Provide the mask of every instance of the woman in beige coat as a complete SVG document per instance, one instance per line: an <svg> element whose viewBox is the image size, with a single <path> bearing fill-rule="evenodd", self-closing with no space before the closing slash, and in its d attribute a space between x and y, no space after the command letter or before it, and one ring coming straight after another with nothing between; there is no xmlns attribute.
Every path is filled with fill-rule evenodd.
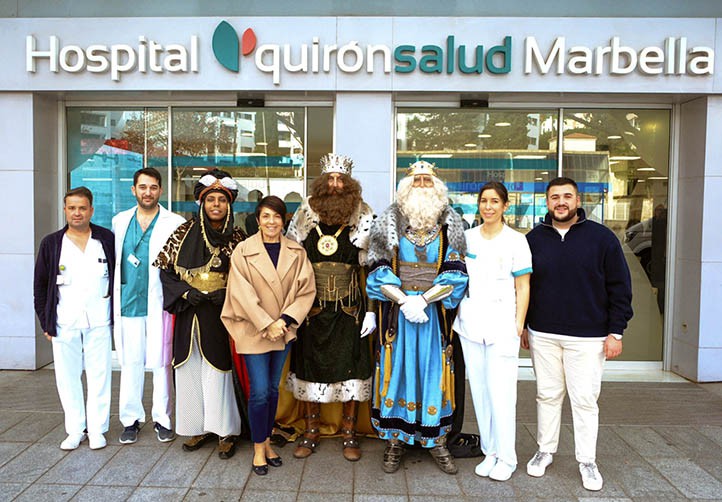
<svg viewBox="0 0 722 502"><path fill-rule="evenodd" d="M256 211L260 231L238 245L232 255L225 303L221 316L222 320L234 341L237 352L243 354L250 381L249 418L254 446L253 471L260 476L268 473L268 465L279 467L283 461L271 448L270 437L276 413L279 381L291 342L296 339L296 330L311 308L316 294L313 269L302 246L282 235L286 205L276 196L267 196L259 202Z"/></svg>

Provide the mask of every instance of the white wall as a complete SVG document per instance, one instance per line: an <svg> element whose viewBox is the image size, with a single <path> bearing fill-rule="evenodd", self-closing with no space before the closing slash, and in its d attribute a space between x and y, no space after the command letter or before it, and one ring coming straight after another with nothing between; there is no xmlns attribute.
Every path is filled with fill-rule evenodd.
<svg viewBox="0 0 722 502"><path fill-rule="evenodd" d="M669 331L672 337L671 366L674 371L694 381L722 381L722 321L719 314L722 297L722 215L718 204L722 197L722 167L719 161L722 156L722 146L719 140L722 134L722 98L709 97L696 99L681 106L681 125L678 190L677 227L673 321Z"/></svg>
<svg viewBox="0 0 722 502"><path fill-rule="evenodd" d="M364 200L379 214L391 203L394 189L392 181L394 152L394 108L391 93L338 93L336 98L335 119L335 137L334 152L350 156L354 161L353 177L362 184Z"/></svg>
<svg viewBox="0 0 722 502"><path fill-rule="evenodd" d="M0 369L35 369L36 337L34 314L32 282L35 251L34 216L35 212L33 187L34 183L34 167L33 98L31 93L5 93L0 95L0 144L0 171L5 189L3 194L5 213L0 219L0 267L1 273L0 303Z"/></svg>
<svg viewBox="0 0 722 502"><path fill-rule="evenodd" d="M722 318L720 318L720 306L722 306L722 211L719 204L722 199L722 143L722 97L715 96L707 98L707 120L705 152L704 191L704 199L701 224L702 230L701 236L700 311L699 324L698 381L722 381Z"/></svg>
<svg viewBox="0 0 722 502"><path fill-rule="evenodd" d="M36 254L42 237L57 230L62 216L58 214L58 106L56 97L43 97L36 94L33 99L34 111L33 118L34 178L33 182L34 194L34 231L35 243L34 250ZM35 368L41 367L53 361L52 346L42 335L38 322L37 329L35 359Z"/></svg>

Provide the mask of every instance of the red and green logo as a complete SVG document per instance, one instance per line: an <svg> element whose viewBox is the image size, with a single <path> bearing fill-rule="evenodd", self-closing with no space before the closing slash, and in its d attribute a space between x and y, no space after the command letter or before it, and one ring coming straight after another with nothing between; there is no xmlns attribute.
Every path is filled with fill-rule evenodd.
<svg viewBox="0 0 722 502"><path fill-rule="evenodd" d="M234 28L227 21L222 21L215 29L212 40L212 47L215 57L222 66L234 72L240 72L240 55L246 56L252 53L255 49L257 40L254 31L250 28L245 30L240 40Z"/></svg>

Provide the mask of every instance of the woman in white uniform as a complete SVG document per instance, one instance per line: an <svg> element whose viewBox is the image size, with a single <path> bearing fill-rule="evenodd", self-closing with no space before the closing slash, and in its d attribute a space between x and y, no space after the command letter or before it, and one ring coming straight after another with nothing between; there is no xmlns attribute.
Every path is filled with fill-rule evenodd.
<svg viewBox="0 0 722 502"><path fill-rule="evenodd" d="M465 231L467 246L466 264L469 281L467 295L462 299L453 328L460 337L480 435L481 448L486 458L474 469L477 475L500 481L508 480L516 468L517 460L515 449L517 379L519 345L529 300L529 281L532 270L531 254L525 236L505 224L503 214L509 206L507 189L500 182L488 182L480 189L477 205L484 224Z"/></svg>

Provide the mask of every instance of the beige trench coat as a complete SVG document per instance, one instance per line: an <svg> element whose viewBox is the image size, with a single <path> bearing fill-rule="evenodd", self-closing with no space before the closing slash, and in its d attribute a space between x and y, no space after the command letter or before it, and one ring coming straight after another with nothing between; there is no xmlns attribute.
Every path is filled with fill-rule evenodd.
<svg viewBox="0 0 722 502"><path fill-rule="evenodd" d="M313 304L316 294L315 282L313 269L304 249L300 244L282 236L278 264L275 269L262 240L261 231L237 245L232 255L225 302L221 315L222 320L235 343L236 351L241 354L258 354L284 349L285 345L295 339L297 326L293 324L284 338L272 342L262 336L269 325L285 314L291 317L299 323L304 321Z"/></svg>

